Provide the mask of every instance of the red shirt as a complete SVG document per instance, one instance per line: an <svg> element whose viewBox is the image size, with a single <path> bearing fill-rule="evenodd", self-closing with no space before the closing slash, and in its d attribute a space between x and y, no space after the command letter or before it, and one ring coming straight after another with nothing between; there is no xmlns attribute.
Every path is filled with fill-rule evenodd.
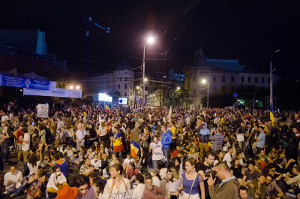
<svg viewBox="0 0 300 199"><path fill-rule="evenodd" d="M18 129L16 132L17 143L20 144L22 144L22 141L20 141L20 137L23 137L24 139L24 134L22 130Z"/></svg>

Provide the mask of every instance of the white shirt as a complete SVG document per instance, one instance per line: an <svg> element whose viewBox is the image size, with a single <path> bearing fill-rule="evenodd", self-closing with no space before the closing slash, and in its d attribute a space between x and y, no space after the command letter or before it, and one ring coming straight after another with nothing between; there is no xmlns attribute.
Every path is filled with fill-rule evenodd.
<svg viewBox="0 0 300 199"><path fill-rule="evenodd" d="M30 147L30 134L29 133L25 133L24 136L23 141L28 141L28 143L23 142L22 145L22 150L24 151L28 151Z"/></svg>
<svg viewBox="0 0 300 199"><path fill-rule="evenodd" d="M20 182L17 182L22 179L22 173L20 171L16 170L15 173L15 174L10 173L12 172L7 172L4 176L4 185L7 189L9 187L13 187L15 184L17 188L18 184L17 186L18 183L20 186ZM8 181L12 181L14 183L8 186Z"/></svg>
<svg viewBox="0 0 300 199"><path fill-rule="evenodd" d="M5 115L1 117L1 121L4 122L9 120L9 117L6 115Z"/></svg>
<svg viewBox="0 0 300 199"><path fill-rule="evenodd" d="M52 173L48 181L47 185L47 189L51 187L55 189L56 190L58 190L58 187L55 186L55 181L58 184L62 184L66 182L67 182L66 178L62 172L59 176L58 175L57 177L55 173Z"/></svg>
<svg viewBox="0 0 300 199"><path fill-rule="evenodd" d="M242 133L238 133L236 134L237 136L237 141L245 141L244 136Z"/></svg>
<svg viewBox="0 0 300 199"><path fill-rule="evenodd" d="M102 164L101 166L101 160L96 159L92 159L91 161L91 165L95 167L94 168L98 170L100 167L101 169Z"/></svg>
<svg viewBox="0 0 300 199"><path fill-rule="evenodd" d="M150 145L151 148L155 147L157 148L152 149L152 160L160 160L164 159L164 157L162 149L162 145L160 141L159 141L156 143L152 142Z"/></svg>
<svg viewBox="0 0 300 199"><path fill-rule="evenodd" d="M29 174L31 175L37 172L38 170L39 165L40 167L40 161L38 161L35 166L34 166L28 162L27 165L30 172Z"/></svg>
<svg viewBox="0 0 300 199"><path fill-rule="evenodd" d="M78 130L76 131L76 135L80 141L82 139L85 134L86 136L86 133L84 129L80 130ZM83 139L81 143L84 143L84 139Z"/></svg>
<svg viewBox="0 0 300 199"><path fill-rule="evenodd" d="M227 152L224 157L223 159L224 163L225 161L230 169L231 165L232 158L229 152Z"/></svg>
<svg viewBox="0 0 300 199"><path fill-rule="evenodd" d="M137 185L133 190L132 199L142 199L143 193L145 188L145 184L139 183L141 184L137 184Z"/></svg>
<svg viewBox="0 0 300 199"><path fill-rule="evenodd" d="M160 186L160 181L158 177L157 176L153 176L152 178L153 184L154 185L158 186L159 188Z"/></svg>

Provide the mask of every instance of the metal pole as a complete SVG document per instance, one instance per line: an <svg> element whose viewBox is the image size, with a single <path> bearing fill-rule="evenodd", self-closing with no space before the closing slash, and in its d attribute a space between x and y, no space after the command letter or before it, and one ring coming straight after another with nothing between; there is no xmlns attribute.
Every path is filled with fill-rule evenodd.
<svg viewBox="0 0 300 199"><path fill-rule="evenodd" d="M145 47L147 46L144 45L143 60L143 70L142 68L143 72L143 76L142 81L143 86L142 95L142 110L144 110L145 106L145 49L146 51Z"/></svg>
<svg viewBox="0 0 300 199"><path fill-rule="evenodd" d="M272 81L273 83L272 78L272 73L273 69L272 68L272 61L270 58L270 110L273 111L273 84Z"/></svg>
<svg viewBox="0 0 300 199"><path fill-rule="evenodd" d="M209 81L208 82L208 86L207 99L207 110L209 107L209 94L210 90Z"/></svg>

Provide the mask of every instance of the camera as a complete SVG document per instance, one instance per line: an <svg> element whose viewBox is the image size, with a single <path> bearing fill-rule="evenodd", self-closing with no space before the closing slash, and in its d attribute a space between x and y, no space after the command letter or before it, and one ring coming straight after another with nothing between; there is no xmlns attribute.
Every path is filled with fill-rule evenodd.
<svg viewBox="0 0 300 199"><path fill-rule="evenodd" d="M210 170L206 170L205 173L205 177L210 177L211 174L212 178L215 178L216 177L216 173L215 170L211 169Z"/></svg>

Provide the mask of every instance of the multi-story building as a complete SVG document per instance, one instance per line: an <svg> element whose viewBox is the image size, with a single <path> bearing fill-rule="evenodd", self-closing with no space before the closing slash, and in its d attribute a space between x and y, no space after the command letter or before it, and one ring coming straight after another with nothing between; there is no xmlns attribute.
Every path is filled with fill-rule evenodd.
<svg viewBox="0 0 300 199"><path fill-rule="evenodd" d="M82 81L83 86L83 90L85 90L85 88L91 88L98 93L106 93L111 96L113 97L113 101L116 103L119 97L124 97L128 98L128 104L133 107L134 97L134 75L132 71L127 62L123 62L122 66L118 67L111 73L99 75L90 78Z"/></svg>
<svg viewBox="0 0 300 199"><path fill-rule="evenodd" d="M209 90L209 95L225 95L234 93L234 87L245 86L254 86L258 88L270 88L270 78L269 74L263 73L259 73L253 72L246 70L245 66L239 64L238 60L211 59L207 59L204 54L202 48L195 53L195 57L191 64L184 69L185 79L184 85L185 89L190 90L192 100L194 105L197 106L201 105L201 99L206 95L205 93ZM206 83L201 82L205 78ZM276 82L277 77L274 77Z"/></svg>

